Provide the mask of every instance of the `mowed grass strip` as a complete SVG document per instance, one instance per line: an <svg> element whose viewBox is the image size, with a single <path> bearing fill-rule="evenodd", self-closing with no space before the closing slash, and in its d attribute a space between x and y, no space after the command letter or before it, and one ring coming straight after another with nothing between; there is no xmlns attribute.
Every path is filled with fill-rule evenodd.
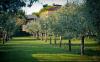
<svg viewBox="0 0 100 62"><path fill-rule="evenodd" d="M68 62L72 61L70 62L99 62L100 57L99 54L100 56L100 51L99 47L93 39L85 39L85 53L87 53L83 56L80 56L80 40L73 39L72 42L72 49L71 53L68 49L68 44L65 43L68 43L68 40L63 40L62 43L63 43L62 47L59 47L59 40L57 40L57 45L54 45L54 40L52 40L52 45L49 44L49 39L48 42L43 41L34 39L33 37L16 37L14 38L10 41L9 41L4 45L0 44L0 62L42 62L40 61L45 62Z"/></svg>
<svg viewBox="0 0 100 62"><path fill-rule="evenodd" d="M99 60L100 58L99 56L99 58L97 57L85 56L86 55L83 56L75 54L32 54L33 59L34 58L37 58L39 62L40 61L46 62L45 61L47 62L52 61L58 62L57 61L61 62L64 61L79 62L99 62L98 58ZM95 59L96 58L98 59Z"/></svg>

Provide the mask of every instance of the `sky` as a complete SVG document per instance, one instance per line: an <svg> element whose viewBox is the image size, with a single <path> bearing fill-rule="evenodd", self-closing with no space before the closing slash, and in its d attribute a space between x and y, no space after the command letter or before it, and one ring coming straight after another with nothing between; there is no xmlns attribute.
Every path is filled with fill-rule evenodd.
<svg viewBox="0 0 100 62"><path fill-rule="evenodd" d="M55 3L56 4L65 5L67 2L67 0L39 0L39 1L32 3L34 4L30 7L26 7L28 6L22 8L25 12L26 15L30 15L34 12L38 12L42 9L44 4L46 4L51 5ZM81 4L83 0L73 0L69 0L69 2L75 1L75 2L79 1ZM26 5L28 5L29 2L28 1Z"/></svg>

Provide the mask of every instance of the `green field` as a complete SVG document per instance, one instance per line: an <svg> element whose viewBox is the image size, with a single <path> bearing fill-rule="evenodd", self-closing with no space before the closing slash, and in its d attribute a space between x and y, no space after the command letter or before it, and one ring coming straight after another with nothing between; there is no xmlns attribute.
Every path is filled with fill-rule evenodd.
<svg viewBox="0 0 100 62"><path fill-rule="evenodd" d="M92 39L85 39L85 53L82 57L80 54L80 40L72 40L72 50L70 53L68 50L68 46L67 44L68 40L63 40L63 46L61 47L59 47L59 41L58 39L57 42L58 44L56 45L54 45L54 41L51 46L49 43L49 39L48 42L43 41L39 40L36 40L31 37L16 37L14 38L12 39L14 40L9 41L4 45L0 44L0 62L100 62L100 52L99 45L98 45L95 43L97 42Z"/></svg>

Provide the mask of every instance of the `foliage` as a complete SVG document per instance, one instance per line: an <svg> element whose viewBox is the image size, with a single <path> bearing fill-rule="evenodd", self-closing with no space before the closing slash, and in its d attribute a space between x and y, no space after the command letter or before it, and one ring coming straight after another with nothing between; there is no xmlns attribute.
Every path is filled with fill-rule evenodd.
<svg viewBox="0 0 100 62"><path fill-rule="evenodd" d="M100 10L100 0L86 0L86 5L88 9L89 13L91 17L91 22L94 22L92 23L93 25L94 29L97 33L98 42L100 43L100 12L99 14Z"/></svg>
<svg viewBox="0 0 100 62"><path fill-rule="evenodd" d="M25 6L27 1L31 2L30 3L30 7L34 1L38 1L36 0L0 0L0 12L3 11L14 13L18 12L16 11L18 10L23 6Z"/></svg>
<svg viewBox="0 0 100 62"><path fill-rule="evenodd" d="M16 22L19 22L15 20L21 19L21 22L25 17L24 18L25 13L24 15L23 11L21 11L21 7L22 7L26 5L26 2L27 0L0 0L0 33L3 33L0 35L0 39L2 36L3 40L3 45L5 43L5 39L7 41L12 34L12 32L13 34L18 27L18 25L21 26L19 25L23 25ZM33 2L34 1L38 1L36 0L28 0L30 3L31 6Z"/></svg>
<svg viewBox="0 0 100 62"><path fill-rule="evenodd" d="M54 15L51 15L52 18L47 20L51 20L51 24L50 22L51 26L54 26L50 29L54 30L52 29L58 30L56 31L53 31L57 33L57 31L59 32L58 33L62 34L62 35L67 32L68 33L72 33L74 35L75 33L76 37L78 35L85 36L89 34L90 32L90 34L94 32L92 27L93 27L89 21L89 17L90 19L88 12L85 12L87 11L83 9L88 9L83 5L69 4L63 7L58 11L57 12L54 17ZM53 21L54 20L54 24L52 25ZM57 18L55 19L53 18Z"/></svg>
<svg viewBox="0 0 100 62"><path fill-rule="evenodd" d="M40 30L40 26L38 22L31 21L31 23L29 23L25 26L28 26L25 28L29 31L27 32L34 33L35 33Z"/></svg>

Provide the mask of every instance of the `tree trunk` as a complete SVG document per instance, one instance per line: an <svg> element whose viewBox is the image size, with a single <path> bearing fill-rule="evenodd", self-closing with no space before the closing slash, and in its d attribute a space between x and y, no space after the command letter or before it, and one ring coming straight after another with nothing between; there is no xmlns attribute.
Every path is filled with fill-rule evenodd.
<svg viewBox="0 0 100 62"><path fill-rule="evenodd" d="M50 46L52 44L52 40L50 35Z"/></svg>
<svg viewBox="0 0 100 62"><path fill-rule="evenodd" d="M62 36L60 36L60 48L62 45Z"/></svg>
<svg viewBox="0 0 100 62"><path fill-rule="evenodd" d="M5 36L5 40L6 42L9 41L9 35L10 35L7 31L5 35L7 36Z"/></svg>
<svg viewBox="0 0 100 62"><path fill-rule="evenodd" d="M54 42L56 46L57 44L56 34L55 37Z"/></svg>
<svg viewBox="0 0 100 62"><path fill-rule="evenodd" d="M69 51L71 51L71 40L69 38L69 44L68 42L69 46Z"/></svg>
<svg viewBox="0 0 100 62"><path fill-rule="evenodd" d="M47 42L47 32L45 32L45 42Z"/></svg>
<svg viewBox="0 0 100 62"><path fill-rule="evenodd" d="M34 38L37 38L37 36L35 32L34 32L33 36L34 34Z"/></svg>
<svg viewBox="0 0 100 62"><path fill-rule="evenodd" d="M5 44L5 39L3 37L3 44Z"/></svg>
<svg viewBox="0 0 100 62"><path fill-rule="evenodd" d="M12 35L9 35L9 39L11 40L13 38Z"/></svg>
<svg viewBox="0 0 100 62"><path fill-rule="evenodd" d="M2 41L2 35L0 35L0 41Z"/></svg>
<svg viewBox="0 0 100 62"><path fill-rule="evenodd" d="M41 33L41 40L43 41L44 40L43 37L43 33Z"/></svg>
<svg viewBox="0 0 100 62"><path fill-rule="evenodd" d="M81 55L84 55L84 36L82 36L81 41Z"/></svg>
<svg viewBox="0 0 100 62"><path fill-rule="evenodd" d="M3 33L3 44L5 44L6 36L4 32Z"/></svg>
<svg viewBox="0 0 100 62"><path fill-rule="evenodd" d="M39 32L37 30L36 35L37 41L39 38Z"/></svg>
<svg viewBox="0 0 100 62"><path fill-rule="evenodd" d="M35 33L33 31L32 34L33 38L35 38Z"/></svg>
<svg viewBox="0 0 100 62"><path fill-rule="evenodd" d="M8 39L8 34L6 34L5 36L5 40L7 43Z"/></svg>
<svg viewBox="0 0 100 62"><path fill-rule="evenodd" d="M0 36L0 41L2 41L1 38Z"/></svg>
<svg viewBox="0 0 100 62"><path fill-rule="evenodd" d="M2 33L0 31L0 41L2 41Z"/></svg>

